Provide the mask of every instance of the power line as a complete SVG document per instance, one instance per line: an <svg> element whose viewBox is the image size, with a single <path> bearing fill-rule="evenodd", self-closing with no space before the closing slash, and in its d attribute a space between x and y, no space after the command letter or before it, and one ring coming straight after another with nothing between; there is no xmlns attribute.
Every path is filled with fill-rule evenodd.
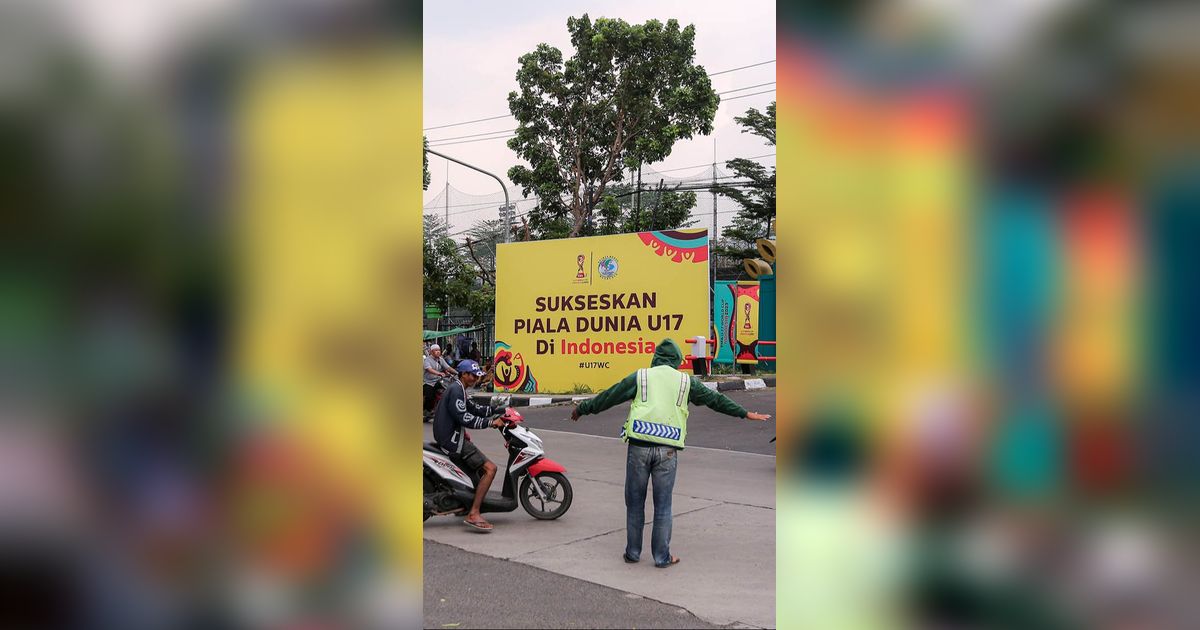
<svg viewBox="0 0 1200 630"><path fill-rule="evenodd" d="M734 100L742 98L775 92L776 90L772 89L754 93L735 96L723 100L727 101Z"/></svg>
<svg viewBox="0 0 1200 630"><path fill-rule="evenodd" d="M423 209L454 208L463 208L486 209L490 207L498 207L503 204L501 200L467 204L454 204L448 205L435 204L431 202L423 206ZM530 198L513 200L512 204L521 203L525 203L539 201L535 196ZM468 212L472 210L463 210L456 212L449 212L451 216Z"/></svg>
<svg viewBox="0 0 1200 630"><path fill-rule="evenodd" d="M776 62L774 59L770 60L748 65L721 71L708 74L709 77L716 76L722 74L743 70L749 68L760 66Z"/></svg>
<svg viewBox="0 0 1200 630"><path fill-rule="evenodd" d="M514 138L517 134L511 133L507 135L485 138L480 138L472 140L464 140L453 142L440 143L435 145L431 143L430 147L437 147L448 146L467 143L471 143L490 140Z"/></svg>
<svg viewBox="0 0 1200 630"><path fill-rule="evenodd" d="M446 205L437 202L437 197L423 205L423 210L449 208L464 208L466 209L448 213L449 217L488 209L494 206L498 207L499 200L461 204L452 204ZM683 191L706 190L712 187L704 184L715 178L705 178L704 180L686 184L682 179L676 188L664 189L671 191L678 190ZM512 204L528 203L541 201L536 197L516 199ZM719 180L726 180L741 177L737 175L725 175L714 179ZM722 185L729 185L734 186L747 185L743 182L722 182ZM654 190L643 187L645 191L651 192Z"/></svg>
<svg viewBox="0 0 1200 630"><path fill-rule="evenodd" d="M423 205L423 209L446 208L462 208L485 209L500 204L500 200L493 200L482 202L475 202L463 204L443 204L438 202L440 195ZM685 166L668 169L650 169L653 173L666 173L712 165L708 163ZM771 153L743 158L729 158L721 162L723 163L735 159L755 160L767 157L775 157L776 153ZM511 203L526 203L540 201L535 197L530 198L518 199ZM463 210L448 213L452 215L464 214L472 210ZM715 179L732 179L738 175L726 175ZM456 189L452 189L462 195L475 196ZM687 178L674 178L683 181Z"/></svg>
<svg viewBox="0 0 1200 630"><path fill-rule="evenodd" d="M711 166L712 162L668 169L657 169L649 167L652 171L659 173L664 173L677 171L692 168L696 168L704 166ZM774 153L767 154L745 158L741 159L752 160L759 159L765 157L771 157L777 155ZM720 162L723 163L737 158L729 158Z"/></svg>
<svg viewBox="0 0 1200 630"><path fill-rule="evenodd" d="M423 131L428 131L470 124L487 121L511 117L512 113L507 113L501 115L454 123L424 128ZM773 59L757 63L707 74L710 77L773 63L777 60Z"/></svg>
<svg viewBox="0 0 1200 630"><path fill-rule="evenodd" d="M720 95L751 89L762 87L770 85L774 85L777 83L774 81L751 86L748 86L719 92L716 94Z"/></svg>
<svg viewBox="0 0 1200 630"><path fill-rule="evenodd" d="M511 129L507 130L497 130L493 131L461 136L445 138L433 139L428 140L431 143L435 143L466 138L470 138L494 134L501 133L511 133L516 131L516 129Z"/></svg>
<svg viewBox="0 0 1200 630"><path fill-rule="evenodd" d="M430 146L432 148L485 141L501 139L508 139L516 136L516 133L507 133L507 135L461 140L450 142L443 142L436 144L431 143ZM774 92L776 90L767 90L759 92L729 97L721 100L722 102ZM488 132L491 133L506 133L504 132ZM740 89L751 89L749 87ZM750 86L754 88L759 86ZM734 92L739 90L730 90ZM477 134L480 135L488 135L486 134Z"/></svg>
<svg viewBox="0 0 1200 630"><path fill-rule="evenodd" d="M464 125L510 117L511 117L511 113L502 115L485 118L449 124L424 128L423 131L427 131L451 127Z"/></svg>

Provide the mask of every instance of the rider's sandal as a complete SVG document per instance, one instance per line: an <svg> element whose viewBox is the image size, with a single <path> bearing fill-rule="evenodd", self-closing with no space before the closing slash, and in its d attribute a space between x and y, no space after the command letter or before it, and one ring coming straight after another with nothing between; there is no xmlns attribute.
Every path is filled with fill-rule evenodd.
<svg viewBox="0 0 1200 630"><path fill-rule="evenodd" d="M492 531L493 525L486 521L472 521L464 519L463 523L477 530L477 531L488 532Z"/></svg>
<svg viewBox="0 0 1200 630"><path fill-rule="evenodd" d="M680 558L676 556L672 556L670 560L667 564L660 565L656 565L657 568L668 568L680 562Z"/></svg>

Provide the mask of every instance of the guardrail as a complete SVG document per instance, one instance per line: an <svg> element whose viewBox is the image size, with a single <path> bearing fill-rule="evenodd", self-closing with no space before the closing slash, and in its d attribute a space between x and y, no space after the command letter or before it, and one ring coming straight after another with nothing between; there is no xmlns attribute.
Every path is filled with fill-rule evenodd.
<svg viewBox="0 0 1200 630"><path fill-rule="evenodd" d="M700 357L691 354L687 354L684 358L685 363L700 359L711 362L712 357L708 356ZM769 346L774 350L776 346L777 341L758 341L758 347ZM759 356L757 357L760 362L773 362L777 360L776 355L770 356ZM705 338L706 346L715 348L717 340ZM687 344L692 345L698 342L700 338L694 337L684 339Z"/></svg>

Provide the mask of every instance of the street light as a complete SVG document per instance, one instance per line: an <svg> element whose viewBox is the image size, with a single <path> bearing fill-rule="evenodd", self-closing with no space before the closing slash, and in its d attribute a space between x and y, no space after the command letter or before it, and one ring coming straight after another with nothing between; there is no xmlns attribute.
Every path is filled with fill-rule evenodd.
<svg viewBox="0 0 1200 630"><path fill-rule="evenodd" d="M426 148L427 152L467 167L491 177L497 181L501 186L505 201L505 206L511 210L514 206L510 203L507 188L502 180L496 175L480 168L438 152L432 149ZM511 222L510 224L511 215L506 216L503 212L501 217L506 217L504 240L505 243L510 242Z"/></svg>

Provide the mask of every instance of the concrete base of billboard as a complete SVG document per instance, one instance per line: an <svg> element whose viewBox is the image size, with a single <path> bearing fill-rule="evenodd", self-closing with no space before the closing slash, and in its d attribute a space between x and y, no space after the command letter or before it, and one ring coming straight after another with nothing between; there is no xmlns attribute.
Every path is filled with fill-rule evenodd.
<svg viewBox="0 0 1200 630"><path fill-rule="evenodd" d="M772 388L776 386L776 377L770 376L761 378L730 378L718 381L704 381L705 386L721 392ZM567 404L576 401L585 400L595 396L595 394L567 395L523 394L512 394L511 402L513 407ZM475 401L481 404L487 404L492 396L508 394L477 393L471 395Z"/></svg>
<svg viewBox="0 0 1200 630"><path fill-rule="evenodd" d="M683 562L665 571L655 568L649 554L652 502L647 500L647 517L642 562L628 565L620 559L625 543L625 515L623 488L626 448L618 439L538 429L550 456L564 465L575 492L571 510L558 521L536 521L522 510L510 513L486 515L496 529L485 537L463 526L460 519L437 516L424 524L424 538L472 552L532 566L683 608L705 621L722 626L771 628L775 626L775 457L691 446L681 453L673 501L673 532L671 550ZM497 431L474 431L473 440L493 461L504 461L504 449ZM581 627L588 627L588 619L579 619Z"/></svg>

